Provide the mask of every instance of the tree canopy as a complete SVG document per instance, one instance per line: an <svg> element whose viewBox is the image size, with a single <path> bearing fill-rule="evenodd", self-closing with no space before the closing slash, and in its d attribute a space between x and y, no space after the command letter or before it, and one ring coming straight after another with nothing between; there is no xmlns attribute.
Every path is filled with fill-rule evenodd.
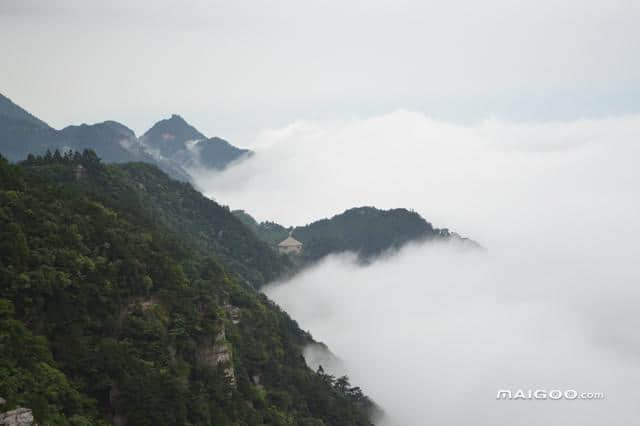
<svg viewBox="0 0 640 426"><path fill-rule="evenodd" d="M16 166L0 157L0 394L7 400L6 408L30 406L40 424L231 425L367 425L375 405L345 380L331 380L307 368L301 348L314 341L285 312L253 288L287 269L287 259L279 256L253 234L227 209L197 193L189 184L173 181L155 167L144 164L104 165L92 151L36 155Z"/></svg>

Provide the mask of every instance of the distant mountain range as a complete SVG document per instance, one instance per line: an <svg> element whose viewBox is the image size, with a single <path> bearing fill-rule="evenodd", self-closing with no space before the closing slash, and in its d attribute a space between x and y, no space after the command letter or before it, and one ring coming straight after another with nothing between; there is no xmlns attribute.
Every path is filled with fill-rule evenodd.
<svg viewBox="0 0 640 426"><path fill-rule="evenodd" d="M200 132L178 115L174 115L158 122L142 136L138 138L132 130L120 123L113 121L107 121L90 125L86 124L67 126L61 130L57 130L0 94L0 152L11 161L20 161L26 159L29 154L44 154L47 150L58 151L93 149L104 162L119 163L136 161L154 164L174 178L183 181L191 181L188 169L201 168L222 170L232 162L247 157L252 154L249 150L237 148L225 140L218 137L209 138Z"/></svg>

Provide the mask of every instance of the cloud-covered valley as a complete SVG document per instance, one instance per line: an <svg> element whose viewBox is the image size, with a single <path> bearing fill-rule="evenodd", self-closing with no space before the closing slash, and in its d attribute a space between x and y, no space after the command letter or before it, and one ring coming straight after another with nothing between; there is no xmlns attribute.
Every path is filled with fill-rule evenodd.
<svg viewBox="0 0 640 426"><path fill-rule="evenodd" d="M347 255L331 257L287 282L273 284L265 292L343 360L343 370L384 408L392 425L520 425L635 424L640 413L636 403L640 393L639 287L640 202L638 198L640 115L565 122L512 123L493 120L467 125L437 121L418 113L399 111L374 118L330 123L297 122L287 127L263 132L251 147L257 154L220 174L198 174L198 183L210 196L234 208L244 208L260 220L273 220L288 225L299 225L360 205L413 208L437 227L447 227L484 245L487 252L469 252L448 244L409 246L364 268ZM540 389L606 393L603 401L497 401L498 389Z"/></svg>

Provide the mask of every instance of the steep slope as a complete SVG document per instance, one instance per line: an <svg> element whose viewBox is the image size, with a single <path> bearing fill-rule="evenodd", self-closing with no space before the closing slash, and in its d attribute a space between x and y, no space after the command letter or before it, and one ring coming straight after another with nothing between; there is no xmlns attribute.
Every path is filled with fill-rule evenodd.
<svg viewBox="0 0 640 426"><path fill-rule="evenodd" d="M23 122L35 127L48 128L48 124L34 116L14 103L8 98L1 94L0 95L0 116L14 120Z"/></svg>
<svg viewBox="0 0 640 426"><path fill-rule="evenodd" d="M240 210L234 211L235 215L261 239L271 245L275 245L286 238L291 230L294 237L305 245L302 256L304 261L313 262L329 254L350 251L358 253L361 260L367 260L390 249L396 249L411 241L421 241L433 239L442 240L457 239L466 243L471 247L480 247L477 243L444 229L436 229L416 212L401 208L388 210L382 210L371 207L361 207L350 209L329 219L322 219L307 225L293 228L289 230L276 223L268 222L257 223L250 215Z"/></svg>
<svg viewBox="0 0 640 426"><path fill-rule="evenodd" d="M263 424L286 425L365 425L374 406L360 390L306 366L300 350L313 341L283 311L250 287L240 283L225 257L243 256L236 252L218 253L226 247L219 241L207 243L206 239L229 232L260 253L264 248L249 231L242 235L240 222L224 208L211 204L195 205L187 185L170 182L162 173L145 164L103 166L94 153L90 152L48 159L36 157L16 167L0 158L0 341L0 393L7 401L7 409L20 405L32 408L40 424L218 425ZM195 215L210 215L217 225L215 234L195 236L194 231L181 232L180 224L171 224L173 219L157 218L158 209L145 207L151 201L173 216L195 208Z"/></svg>
<svg viewBox="0 0 640 426"><path fill-rule="evenodd" d="M260 240L231 213L227 207L221 206L194 189L191 185L173 180L153 166L141 163L115 165L109 168L110 182L108 187L92 186L88 188L95 196L107 203L119 206L124 210L128 204L133 204L150 219L173 232L179 238L189 242L205 253L215 254L228 268L249 285L257 288L281 275L290 266L287 258L276 253L266 244Z"/></svg>
<svg viewBox="0 0 640 426"><path fill-rule="evenodd" d="M49 126L41 120L35 117L20 107L4 96L0 94L0 152L12 161L16 161L24 159L30 153L44 153L48 147L59 147L62 143L62 136L54 129Z"/></svg>
<svg viewBox="0 0 640 426"><path fill-rule="evenodd" d="M259 223L248 213L243 210L234 210L232 213L246 226L254 232L258 237L260 239L271 246L275 246L289 235L289 230L281 225L271 221L267 221Z"/></svg>

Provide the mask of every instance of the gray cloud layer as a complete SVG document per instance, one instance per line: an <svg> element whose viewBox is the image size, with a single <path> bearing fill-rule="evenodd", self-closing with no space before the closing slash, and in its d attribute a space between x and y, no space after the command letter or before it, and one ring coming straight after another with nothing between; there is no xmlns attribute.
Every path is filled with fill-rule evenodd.
<svg viewBox="0 0 640 426"><path fill-rule="evenodd" d="M359 204L412 207L439 226L448 226L482 242L490 250L485 254L462 253L454 246L410 246L399 254L364 268L353 263L349 256L334 257L290 281L271 286L266 292L342 359L344 370L385 408L391 425L598 425L602 424L631 425L637 424L640 341L638 337L640 297L637 242L640 235L640 203L637 196L640 116L541 124L519 124L491 121L471 126L454 125L403 111L369 119L322 125L302 122L263 134L255 143L256 156L224 173L199 178L219 200L286 224L299 224ZM496 401L497 389L536 389L605 392L605 401Z"/></svg>
<svg viewBox="0 0 640 426"><path fill-rule="evenodd" d="M518 1L370 1L366 2L320 1L168 1L50 1L1 0L0 5L2 92L58 126L84 121L121 120L140 133L160 117L176 112L190 119L207 134L217 134L242 144L254 130L310 117L325 119L378 115L399 108L418 110L450 119L477 119L489 115L533 119L638 111L640 87L640 7L638 2L624 0Z"/></svg>

